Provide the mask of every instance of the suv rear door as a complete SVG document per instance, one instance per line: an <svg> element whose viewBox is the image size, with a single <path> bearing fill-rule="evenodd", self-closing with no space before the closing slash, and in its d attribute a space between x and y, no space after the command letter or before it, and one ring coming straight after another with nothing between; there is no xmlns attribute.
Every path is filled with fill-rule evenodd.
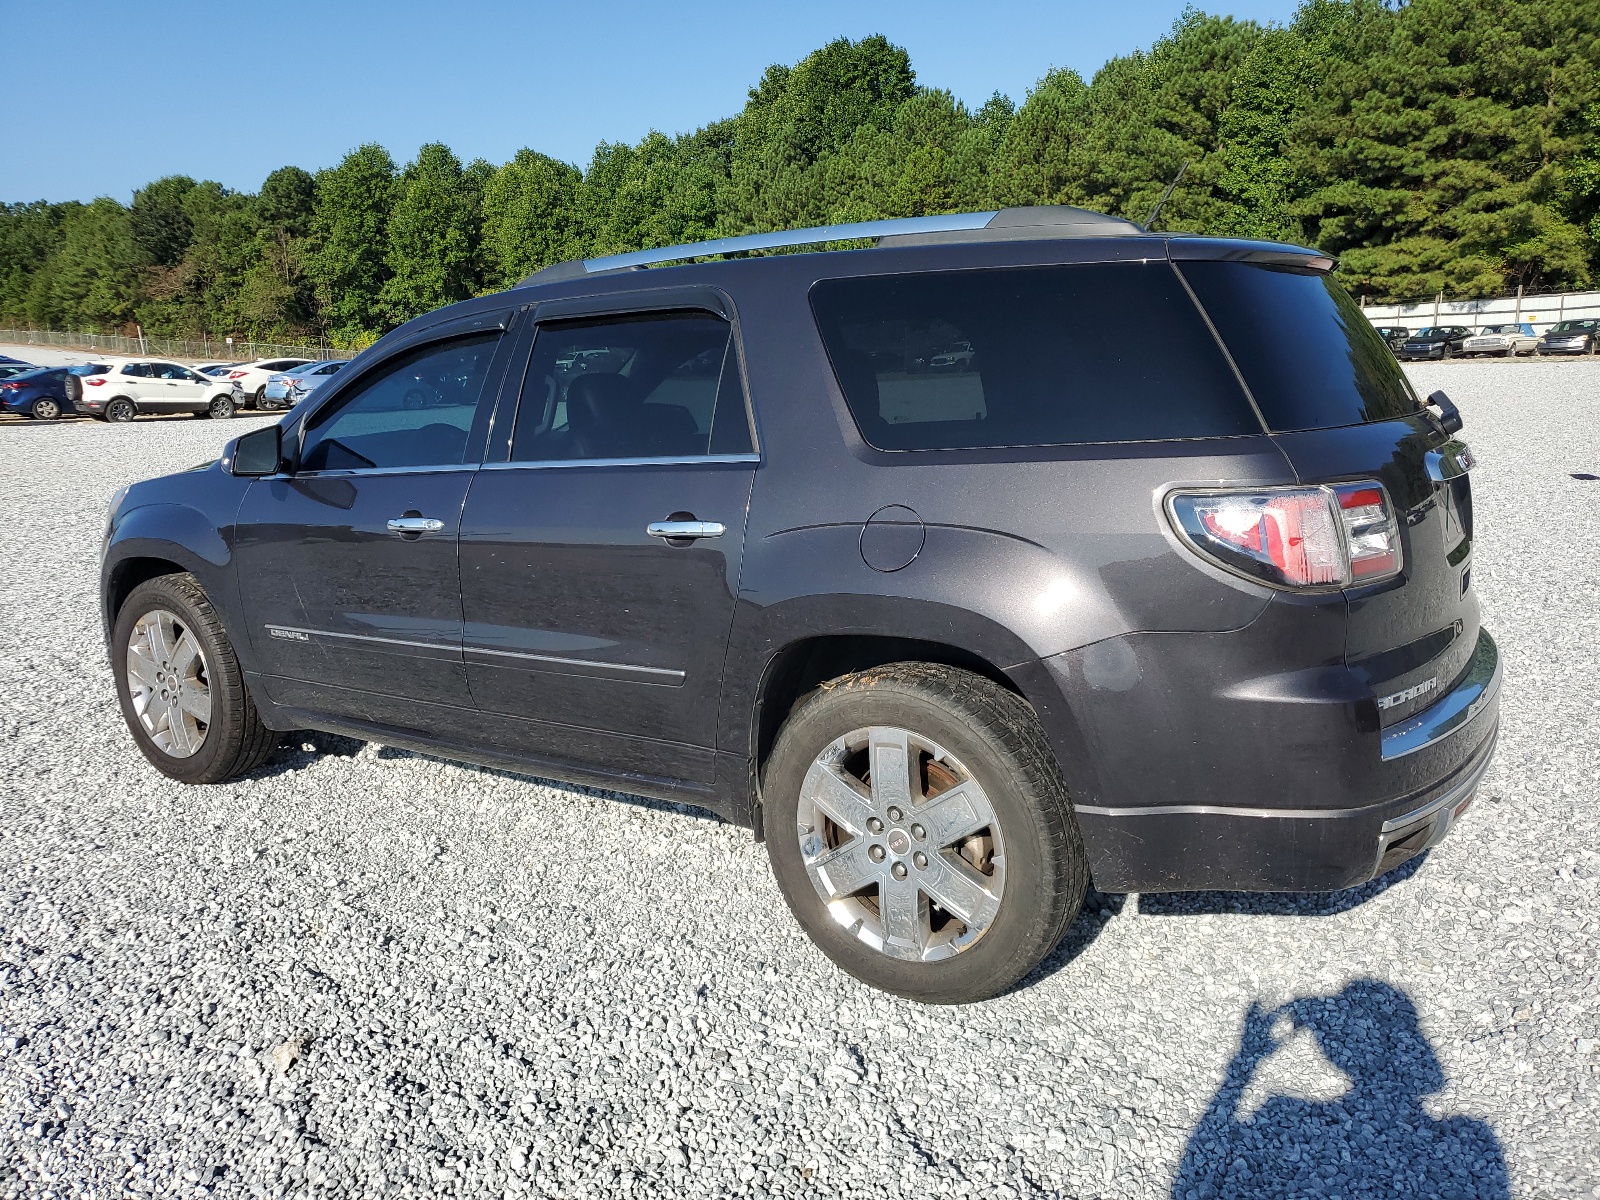
<svg viewBox="0 0 1600 1200"><path fill-rule="evenodd" d="M486 715L481 735L500 748L605 772L706 785L713 783L717 700L742 559L745 520L756 463L732 308L718 294L697 288L683 295L657 294L647 307L571 302L542 305L514 416L496 417L496 443L472 485L462 522L461 568L466 670L475 702Z"/></svg>

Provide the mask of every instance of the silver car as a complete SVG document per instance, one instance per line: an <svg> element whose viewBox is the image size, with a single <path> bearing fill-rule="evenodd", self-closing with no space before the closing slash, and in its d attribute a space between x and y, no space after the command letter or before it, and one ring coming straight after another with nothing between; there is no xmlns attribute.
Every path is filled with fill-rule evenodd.
<svg viewBox="0 0 1600 1200"><path fill-rule="evenodd" d="M321 360L271 375L266 383L260 407L266 408L291 408L310 392L333 376L349 360Z"/></svg>
<svg viewBox="0 0 1600 1200"><path fill-rule="evenodd" d="M1466 340L1463 349L1464 354L1471 356L1488 354L1503 357L1512 357L1535 353L1539 340L1531 324L1524 322L1514 322L1485 326L1477 335Z"/></svg>

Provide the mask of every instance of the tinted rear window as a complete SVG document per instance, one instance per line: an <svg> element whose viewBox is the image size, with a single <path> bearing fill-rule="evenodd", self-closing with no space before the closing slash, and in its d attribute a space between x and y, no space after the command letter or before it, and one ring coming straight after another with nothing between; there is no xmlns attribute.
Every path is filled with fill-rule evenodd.
<svg viewBox="0 0 1600 1200"><path fill-rule="evenodd" d="M1388 420L1417 411L1417 401L1391 350L1345 291L1327 276L1258 264L1219 262L1184 262L1181 267L1232 354L1270 428L1281 431L1328 428Z"/></svg>
<svg viewBox="0 0 1600 1200"><path fill-rule="evenodd" d="M820 280L812 289L812 308L845 398L866 442L882 450L1054 445L1229 436L1261 432L1260 425L1199 313L1168 263L1125 262Z"/></svg>

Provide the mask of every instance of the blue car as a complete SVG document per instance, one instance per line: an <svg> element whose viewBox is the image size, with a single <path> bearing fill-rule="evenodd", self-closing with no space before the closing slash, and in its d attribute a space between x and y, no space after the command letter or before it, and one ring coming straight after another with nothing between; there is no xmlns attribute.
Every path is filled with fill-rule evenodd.
<svg viewBox="0 0 1600 1200"><path fill-rule="evenodd" d="M25 372L38 369L35 365L18 362L0 362L0 380L9 379Z"/></svg>
<svg viewBox="0 0 1600 1200"><path fill-rule="evenodd" d="M34 365L10 356L0 355L0 364L9 365L20 365L26 367Z"/></svg>
<svg viewBox="0 0 1600 1200"><path fill-rule="evenodd" d="M74 414L77 410L68 395L66 380L74 376L79 377L104 373L108 368L100 363L79 366L34 368L0 382L0 411L27 416L40 420L53 420L65 414Z"/></svg>
<svg viewBox="0 0 1600 1200"><path fill-rule="evenodd" d="M308 393L324 383L346 364L349 360L324 360L303 365L269 376L259 408L292 407L305 397Z"/></svg>

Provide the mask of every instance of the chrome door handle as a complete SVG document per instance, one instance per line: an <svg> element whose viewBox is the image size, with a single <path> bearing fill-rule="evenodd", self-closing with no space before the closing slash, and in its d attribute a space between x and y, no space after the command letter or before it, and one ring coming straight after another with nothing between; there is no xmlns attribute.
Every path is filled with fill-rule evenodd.
<svg viewBox="0 0 1600 1200"><path fill-rule="evenodd" d="M727 530L724 524L717 522L693 520L669 520L650 523L647 527L647 532L650 536L665 539L697 539L722 537Z"/></svg>
<svg viewBox="0 0 1600 1200"><path fill-rule="evenodd" d="M441 519L418 517L403 517L389 520L386 525L390 532L398 534L438 533L444 529L444 523Z"/></svg>

